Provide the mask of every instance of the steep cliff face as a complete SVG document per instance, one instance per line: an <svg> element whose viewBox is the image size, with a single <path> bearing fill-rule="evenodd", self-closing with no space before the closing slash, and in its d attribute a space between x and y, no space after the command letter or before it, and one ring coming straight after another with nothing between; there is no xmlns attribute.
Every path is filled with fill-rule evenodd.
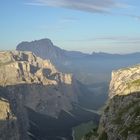
<svg viewBox="0 0 140 140"><path fill-rule="evenodd" d="M6 86L8 91L20 93L18 94L19 98L24 99L23 104L27 107L31 108L36 111L49 115L56 117L60 112L62 110L66 110L68 111L72 109L72 102L77 102L78 94L78 90L76 90L76 81L74 81L74 79L71 74L66 74L58 72L55 68L50 62L50 61L39 59L41 58L35 57L32 53L26 52L21 52L15 51L13 52L1 52L0 55L0 85L4 87Z"/></svg>
<svg viewBox="0 0 140 140"><path fill-rule="evenodd" d="M2 140L6 140L10 139L11 140L18 140L20 139L20 135L17 122L17 118L13 113L10 106L9 102L3 98L1 98L0 101L0 139Z"/></svg>
<svg viewBox="0 0 140 140"><path fill-rule="evenodd" d="M109 96L110 98L107 106L101 119L100 124L98 131L100 135L99 137L100 139L103 135L106 139L110 140L114 139L115 140L136 140L140 139L140 65L135 66L127 68L118 70L118 71L112 73L112 79L110 85L110 91Z"/></svg>
<svg viewBox="0 0 140 140"><path fill-rule="evenodd" d="M55 118L58 118L60 112L64 111L69 112L73 107L73 103L78 103L79 92L77 88L77 81L73 78L71 74L65 74L58 71L54 67L49 60L43 60L40 58L29 52L9 51L0 52L0 124L1 122L0 129L0 137L4 140L29 140L28 135L34 135L29 133L29 120L27 110L26 108L40 114L48 116Z"/></svg>
<svg viewBox="0 0 140 140"><path fill-rule="evenodd" d="M139 92L140 90L140 65L136 65L136 66L126 68L118 70L119 71L113 71L112 74L112 79L110 85L110 90L109 97L112 98L116 95L128 95L135 92Z"/></svg>
<svg viewBox="0 0 140 140"><path fill-rule="evenodd" d="M89 139L102 140L139 140L140 138L140 65L136 65L138 66L130 67L125 69L121 69L112 73L112 79L110 84L110 88L109 99L103 114L100 121L99 127L97 131L96 130L92 131L91 135L90 135Z"/></svg>

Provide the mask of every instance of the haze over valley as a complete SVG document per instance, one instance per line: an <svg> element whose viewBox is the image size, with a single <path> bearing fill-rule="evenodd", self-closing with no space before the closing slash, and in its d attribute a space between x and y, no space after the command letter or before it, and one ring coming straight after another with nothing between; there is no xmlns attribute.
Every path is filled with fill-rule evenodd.
<svg viewBox="0 0 140 140"><path fill-rule="evenodd" d="M2 0L0 3L0 140L140 140L140 8L140 2L136 0L44 0L13 0L15 1Z"/></svg>

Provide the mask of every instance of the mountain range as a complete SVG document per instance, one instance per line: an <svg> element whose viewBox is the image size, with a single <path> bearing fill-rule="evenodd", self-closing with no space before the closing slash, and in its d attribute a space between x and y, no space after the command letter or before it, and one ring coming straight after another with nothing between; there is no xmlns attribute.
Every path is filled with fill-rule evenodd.
<svg viewBox="0 0 140 140"><path fill-rule="evenodd" d="M140 63L140 53L124 54L110 54L101 52L97 53L94 52L90 54L80 52L76 51L68 51L60 48L54 45L50 39L40 39L42 40L37 40L29 42L22 42L17 45L16 49L22 51L30 51L34 53L35 55L40 57L43 59L48 59L55 65L57 69L63 72L69 73L73 73L77 79L81 81L82 83L90 85L94 83L98 83L109 82L111 78L111 74L112 70L118 69L124 67L130 66L136 64Z"/></svg>
<svg viewBox="0 0 140 140"><path fill-rule="evenodd" d="M40 39L42 40L37 40L29 42L22 42L17 45L16 49L19 51L30 51L34 53L37 56L43 59L48 59L52 62L51 63L55 65L58 70L65 73L72 73L77 80L81 82L83 88L82 88L85 93L87 93L86 88L87 90L88 88L88 94L90 90L90 97L86 102L86 103L90 102L90 107L91 105L93 109L93 101L99 107L103 106L107 100L109 87L109 83L111 79L111 72L118 69L140 63L140 53L124 54L110 54L102 52L97 53L95 52L89 54L76 51L68 51L60 48L53 44L51 40L49 39ZM94 97L93 95L94 92Z"/></svg>
<svg viewBox="0 0 140 140"><path fill-rule="evenodd" d="M64 50L56 46L48 39L35 40L37 41L19 43L17 47L17 51L0 51L0 129L0 139L5 140L65 140L73 140L76 132L73 128L85 123L92 121L96 127L99 123L99 127L93 129L83 137L83 140L119 140L136 140L140 138L139 134L140 132L139 108L140 74L140 66L136 65L132 67L126 67L140 62L140 53L127 54L123 55L118 54L96 53L88 54L80 52ZM107 100L106 107L102 108L103 112L100 120L101 109ZM113 69L112 78L111 77L111 72ZM123 68L116 70L121 67Z"/></svg>

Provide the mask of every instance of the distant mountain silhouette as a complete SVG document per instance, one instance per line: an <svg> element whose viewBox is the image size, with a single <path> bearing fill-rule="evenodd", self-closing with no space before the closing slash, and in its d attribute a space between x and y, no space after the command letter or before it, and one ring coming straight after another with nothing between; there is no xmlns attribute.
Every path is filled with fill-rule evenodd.
<svg viewBox="0 0 140 140"><path fill-rule="evenodd" d="M88 55L77 51L67 51L58 47L54 45L53 44L50 39L40 39L42 40L37 40L30 42L24 42L20 43L17 47L17 50L24 51L30 51L44 59L49 59L54 63L59 63L57 62L61 63L59 62L66 64L63 62L66 62L70 60L68 59L76 58L80 58L85 56Z"/></svg>
<svg viewBox="0 0 140 140"><path fill-rule="evenodd" d="M92 54L88 54L76 51L68 51L60 48L54 45L53 44L50 39L40 39L42 40L37 40L30 42L22 42L18 45L17 46L17 50L26 51L30 51L34 53L38 56L44 59L50 59L53 64L57 67L57 69L61 71L75 74L76 78L77 78L81 81L86 84L89 84L107 82L110 80L111 71L119 68L128 66L139 63L140 61L140 53L124 54L112 54L101 52L98 53L94 52Z"/></svg>

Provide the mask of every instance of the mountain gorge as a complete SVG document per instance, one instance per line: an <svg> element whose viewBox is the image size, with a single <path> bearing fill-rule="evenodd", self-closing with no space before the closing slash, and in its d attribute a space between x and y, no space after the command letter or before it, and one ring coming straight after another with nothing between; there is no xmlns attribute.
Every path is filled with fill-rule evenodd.
<svg viewBox="0 0 140 140"><path fill-rule="evenodd" d="M85 94L81 100L82 104L83 106L83 104L87 106L91 109L98 109L102 107L105 103L108 97L109 83L111 79L111 72L120 68L124 68L132 65L137 64L140 62L140 53L124 54L110 54L101 52L97 53L94 52L90 54L74 51L68 51L60 48L54 45L50 39L40 39L42 40L37 40L29 42L22 42L18 44L16 49L20 51L30 51L34 53L36 55L44 59L48 59L55 65L58 70L63 72L66 73L72 73L77 80L80 81L80 88ZM84 96L88 96L89 97L85 99Z"/></svg>
<svg viewBox="0 0 140 140"><path fill-rule="evenodd" d="M93 130L86 134L82 139L89 140L113 140L111 139L120 140L138 140L140 131L140 122L139 118L140 114L139 110L140 104L139 105L140 77L140 65L136 65L132 67L125 67L140 62L140 53L136 53L123 55L116 54L98 53L87 54L74 51L68 51L61 49L53 44L50 39L43 39L30 42L22 42L17 47L17 51L1 51L0 54L0 138L3 140L15 140L71 140L75 139L76 127L80 130L85 126L90 127L94 126ZM108 89L109 91L109 98L100 120L100 115L102 111L108 95ZM112 80L110 75L112 70ZM116 69L122 67L124 68L117 70ZM108 85L111 78L110 86ZM94 127L99 124L98 128ZM81 139L82 135L77 139ZM85 134L86 131L82 133Z"/></svg>
<svg viewBox="0 0 140 140"><path fill-rule="evenodd" d="M113 140L111 139L118 140L139 140L140 138L140 65L135 65L137 66L129 67L115 71L112 72L112 79L110 83L110 89L108 102L105 109L100 121L99 127L97 130L93 130L88 134L87 134L85 139L87 140L91 139L92 140Z"/></svg>

